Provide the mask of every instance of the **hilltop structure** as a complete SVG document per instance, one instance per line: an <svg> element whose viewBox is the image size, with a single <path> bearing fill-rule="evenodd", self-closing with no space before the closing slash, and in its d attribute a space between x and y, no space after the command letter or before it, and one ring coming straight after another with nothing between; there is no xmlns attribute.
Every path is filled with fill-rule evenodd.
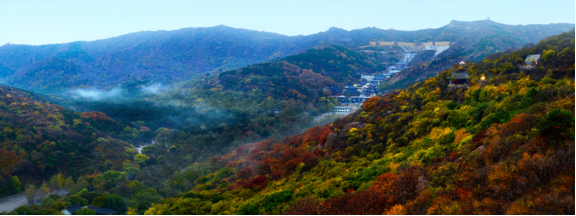
<svg viewBox="0 0 576 216"><path fill-rule="evenodd" d="M459 63L459 72L454 72L451 77L447 77L448 80L449 78L449 87L466 87L468 83L468 74L466 70L465 61L464 63L463 61Z"/></svg>

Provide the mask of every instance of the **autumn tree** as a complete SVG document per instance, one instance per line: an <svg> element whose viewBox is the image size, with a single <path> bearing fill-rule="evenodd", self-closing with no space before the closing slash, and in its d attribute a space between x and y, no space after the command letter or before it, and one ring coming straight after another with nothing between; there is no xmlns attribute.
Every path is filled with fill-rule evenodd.
<svg viewBox="0 0 576 216"><path fill-rule="evenodd" d="M28 202L28 204L32 204L35 200L36 192L36 188L32 185L28 185L28 187L26 187L25 194L25 196Z"/></svg>

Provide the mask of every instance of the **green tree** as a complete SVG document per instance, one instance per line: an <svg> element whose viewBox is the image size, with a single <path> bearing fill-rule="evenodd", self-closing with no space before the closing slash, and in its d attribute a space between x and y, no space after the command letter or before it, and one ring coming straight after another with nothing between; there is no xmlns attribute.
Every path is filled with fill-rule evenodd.
<svg viewBox="0 0 576 216"><path fill-rule="evenodd" d="M548 139L551 145L557 145L561 144L566 140L574 137L574 130L573 132L574 124L574 117L571 112L564 111L556 109L546 115L545 119L541 119L538 125L538 128L542 136Z"/></svg>
<svg viewBox="0 0 576 216"><path fill-rule="evenodd" d="M76 186L73 179L71 178L73 177L68 177L66 180L64 188L65 188L67 192L71 193L75 191L76 190Z"/></svg>
<svg viewBox="0 0 576 216"><path fill-rule="evenodd" d="M49 205L55 201L48 196L47 196L43 198L40 204L41 206L45 207Z"/></svg>
<svg viewBox="0 0 576 216"><path fill-rule="evenodd" d="M542 55L542 59L545 60L555 57L556 53L557 52L553 50L549 50L543 53L545 54Z"/></svg>
<svg viewBox="0 0 576 216"><path fill-rule="evenodd" d="M160 155L159 157L158 155L156 162L157 160L158 165L159 164L166 162L167 159L166 158L164 155Z"/></svg>
<svg viewBox="0 0 576 216"><path fill-rule="evenodd" d="M22 205L24 206L17 207L17 208L13 210L13 213L17 215L31 215L33 214L31 210L28 205Z"/></svg>
<svg viewBox="0 0 576 216"><path fill-rule="evenodd" d="M63 174L59 173L58 174L51 177L49 183L51 190L55 190L57 193L62 189L64 185L66 180L62 175Z"/></svg>
<svg viewBox="0 0 576 216"><path fill-rule="evenodd" d="M157 145L159 145L163 146L167 148L167 145L171 142L174 137L174 130L165 128L161 128L157 130L156 131L155 133L157 134L156 139L155 141Z"/></svg>
<svg viewBox="0 0 576 216"><path fill-rule="evenodd" d="M146 164L146 160L147 162L150 158L147 156L143 154L137 154L134 158L134 160L137 164L144 165Z"/></svg>
<svg viewBox="0 0 576 216"><path fill-rule="evenodd" d="M45 182L44 182L39 190L40 194L38 197L38 199L40 199L49 194L50 194L51 190L50 185Z"/></svg>
<svg viewBox="0 0 576 216"><path fill-rule="evenodd" d="M152 145L148 145L142 148L142 153L143 153L147 155L149 155L157 151L158 150L156 146Z"/></svg>
<svg viewBox="0 0 576 216"><path fill-rule="evenodd" d="M21 188L21 183L18 177L16 176L12 176L12 180L13 180L14 187L16 190L16 192L19 192Z"/></svg>
<svg viewBox="0 0 576 216"><path fill-rule="evenodd" d="M245 215L257 215L259 213L258 206L254 204L249 204L242 206L240 209L240 214Z"/></svg>
<svg viewBox="0 0 576 216"><path fill-rule="evenodd" d="M76 188L77 190L88 189L89 184L87 180L83 177L82 176L78 178L76 184Z"/></svg>
<svg viewBox="0 0 576 216"><path fill-rule="evenodd" d="M118 213L120 214L124 214L126 212L127 208L123 198L115 194L109 194L105 196L105 198L104 203L102 207L107 208L114 210Z"/></svg>
<svg viewBox="0 0 576 216"><path fill-rule="evenodd" d="M97 197L96 197L92 200L91 205L99 207L103 207L105 202L106 198L105 196L99 196Z"/></svg>

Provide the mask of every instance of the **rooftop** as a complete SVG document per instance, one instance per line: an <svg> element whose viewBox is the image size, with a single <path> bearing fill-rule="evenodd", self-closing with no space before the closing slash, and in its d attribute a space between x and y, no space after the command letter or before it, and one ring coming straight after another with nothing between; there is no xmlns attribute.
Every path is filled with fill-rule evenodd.
<svg viewBox="0 0 576 216"><path fill-rule="evenodd" d="M454 79L468 79L468 74L466 73L452 73L452 77L454 77Z"/></svg>
<svg viewBox="0 0 576 216"><path fill-rule="evenodd" d="M351 109L354 107L350 106L334 106L334 108L338 108L342 109L347 108Z"/></svg>
<svg viewBox="0 0 576 216"><path fill-rule="evenodd" d="M88 208L92 209L97 215L113 215L117 214L116 211L110 209L97 207L95 206L89 206Z"/></svg>
<svg viewBox="0 0 576 216"><path fill-rule="evenodd" d="M82 208L83 207L78 204L74 204L76 205L72 205L65 208L65 211L66 209L69 213L74 214L76 214L74 213Z"/></svg>

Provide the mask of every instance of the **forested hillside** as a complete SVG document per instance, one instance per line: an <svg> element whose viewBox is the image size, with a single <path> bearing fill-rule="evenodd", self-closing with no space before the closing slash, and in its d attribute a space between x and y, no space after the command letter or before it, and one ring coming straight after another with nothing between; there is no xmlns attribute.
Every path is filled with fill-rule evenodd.
<svg viewBox="0 0 576 216"><path fill-rule="evenodd" d="M362 110L346 118L325 126L312 128L300 134L288 136L281 141L266 141L245 145L209 164L219 170L195 179L195 189L153 204L145 214L426 214L574 214L574 73L574 30L542 41L534 47L504 54L492 55L477 63L469 63L462 67L456 66L434 77L401 90L372 98L363 105ZM454 73L466 71L473 82L464 88L448 87L448 78ZM542 61L533 69L522 69L515 59L534 53L543 54ZM482 76L488 77L486 81L481 81Z"/></svg>
<svg viewBox="0 0 576 216"><path fill-rule="evenodd" d="M292 55L317 46L333 44L351 48L368 45L369 41L376 40L413 42L440 41L450 41L457 42L458 46L446 52L447 59L463 56L467 58L481 59L486 55L528 43L535 43L544 38L574 28L574 24L522 25L515 26L502 24L487 20L470 22L453 21L449 24L439 28L414 31L386 30L374 28L367 28L349 31L336 28L308 36L287 36L271 33L220 26L205 28L186 28L173 31L138 32L107 39L87 42L81 41L63 44L56 44L36 46L7 44L0 47L0 77L8 84L27 89L60 89L93 87L108 89L120 84L136 79L144 80L143 84L161 83L168 84L221 72Z"/></svg>
<svg viewBox="0 0 576 216"><path fill-rule="evenodd" d="M130 145L140 143L146 137L151 137L151 133L145 130L133 128L119 123L100 112L82 113L77 113L67 110L60 106L48 103L44 98L33 93L1 85L0 90L0 124L3 128L0 137L2 144L0 151L0 195L4 196L13 194L23 190L24 186L35 184L39 185L58 173L76 179L81 176L102 172L122 166L122 160L133 159L134 154L124 153L127 148L134 148Z"/></svg>

